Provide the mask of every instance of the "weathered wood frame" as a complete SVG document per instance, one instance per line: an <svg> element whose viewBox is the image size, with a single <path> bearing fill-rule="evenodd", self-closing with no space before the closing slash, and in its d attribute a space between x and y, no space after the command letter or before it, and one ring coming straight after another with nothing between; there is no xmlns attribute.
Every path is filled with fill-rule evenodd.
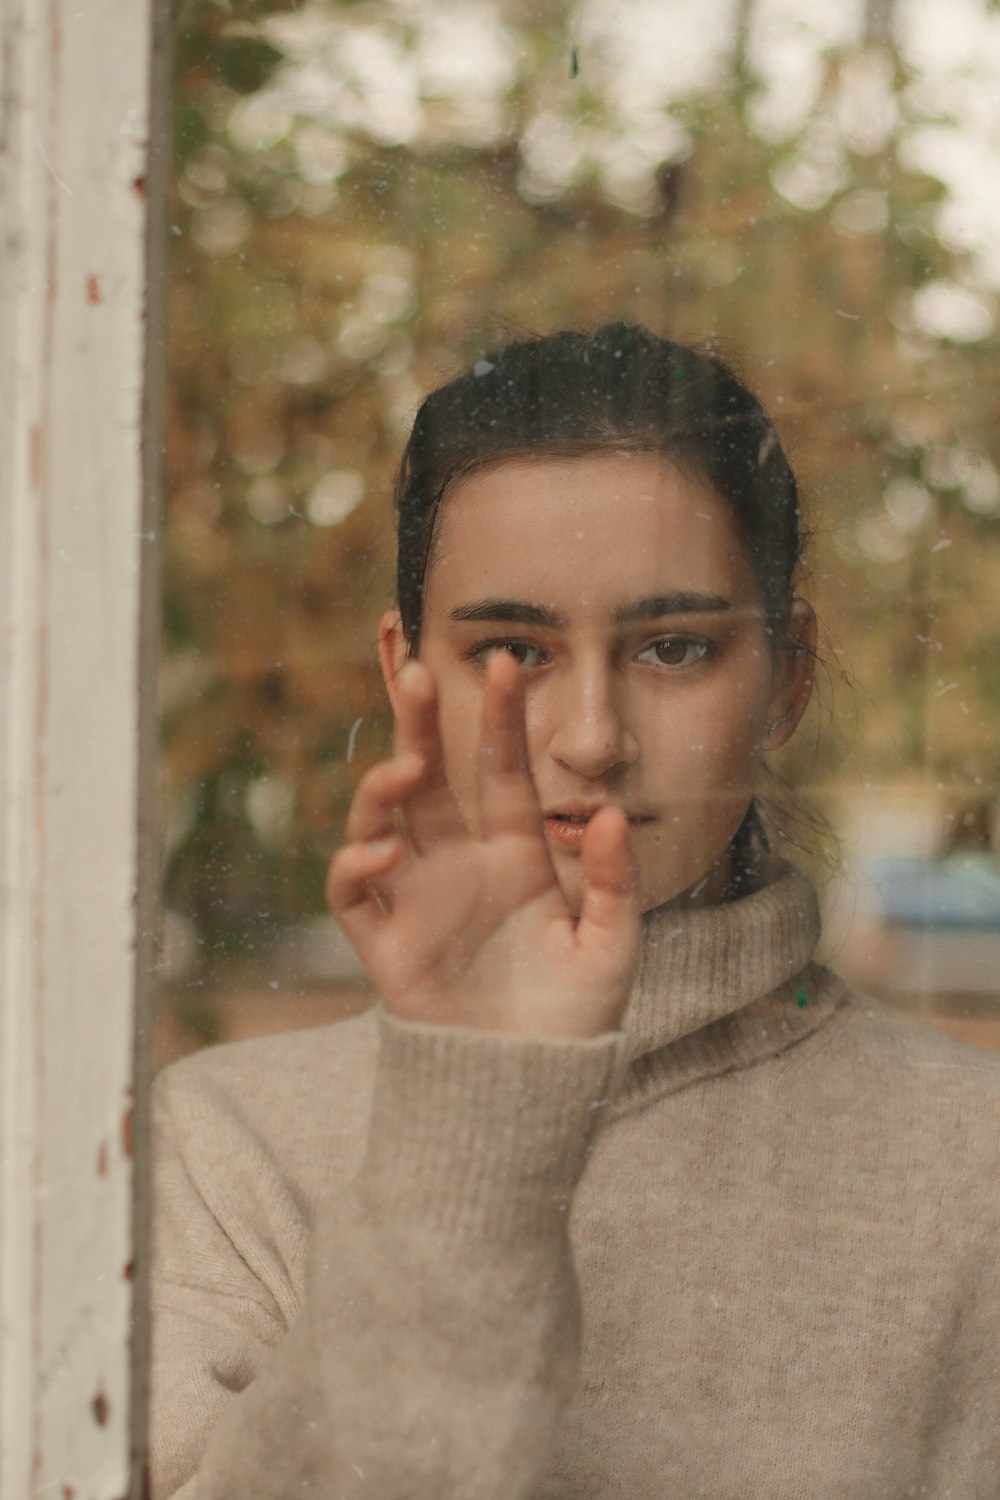
<svg viewBox="0 0 1000 1500"><path fill-rule="evenodd" d="M149 979L155 938L155 851L141 830L150 822L160 489L165 136L170 5L145 0L5 0L0 15L0 975L0 1494L11 1499L107 1500L142 1494L145 1209L135 1187L144 1177Z"/></svg>

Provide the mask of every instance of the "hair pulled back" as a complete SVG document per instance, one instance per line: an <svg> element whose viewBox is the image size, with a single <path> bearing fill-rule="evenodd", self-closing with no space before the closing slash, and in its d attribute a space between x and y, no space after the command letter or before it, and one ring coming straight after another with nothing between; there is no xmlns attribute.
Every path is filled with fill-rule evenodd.
<svg viewBox="0 0 1000 1500"><path fill-rule="evenodd" d="M421 629L425 580L440 505L450 484L467 475L513 459L579 456L605 452L663 453L692 477L703 479L727 502L754 572L769 629L776 635L787 617L802 543L798 486L772 424L756 397L719 356L659 337L643 326L616 322L591 333L566 331L510 343L478 359L471 368L429 395L419 409L400 466L395 495L398 517L398 602L409 650L416 651Z"/></svg>

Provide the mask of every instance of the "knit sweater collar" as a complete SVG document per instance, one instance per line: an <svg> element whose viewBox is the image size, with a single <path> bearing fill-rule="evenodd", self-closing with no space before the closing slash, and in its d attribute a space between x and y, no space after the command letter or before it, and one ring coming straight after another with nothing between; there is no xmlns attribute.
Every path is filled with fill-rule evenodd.
<svg viewBox="0 0 1000 1500"><path fill-rule="evenodd" d="M839 985L825 971L809 966L821 928L814 886L802 871L773 857L763 868L758 889L739 899L718 906L682 911L668 905L645 916L641 963L624 1019L630 1063L625 1095L680 1087L696 1079L752 1064L806 1036L825 1020L841 999Z"/></svg>

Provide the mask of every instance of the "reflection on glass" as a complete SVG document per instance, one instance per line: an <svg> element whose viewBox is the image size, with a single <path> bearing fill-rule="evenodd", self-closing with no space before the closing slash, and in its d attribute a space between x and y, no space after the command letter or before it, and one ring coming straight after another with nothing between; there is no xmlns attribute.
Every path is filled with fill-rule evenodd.
<svg viewBox="0 0 1000 1500"><path fill-rule="evenodd" d="M997 1208L988 1190L996 1065L933 1030L996 1046L1000 881L995 853L995 567L1000 488L992 426L997 223L988 143L1000 22L984 3L711 7L595 3L567 7L395 4L180 12L163 764L169 855L161 1053L365 1013L346 1023L207 1054L163 1077L154 1476L164 1496L198 1476L205 1493L661 1495L992 1493L1000 1467L990 1389ZM393 598L393 473L403 446L398 579ZM825 912L824 956L856 989L816 965L815 882Z"/></svg>

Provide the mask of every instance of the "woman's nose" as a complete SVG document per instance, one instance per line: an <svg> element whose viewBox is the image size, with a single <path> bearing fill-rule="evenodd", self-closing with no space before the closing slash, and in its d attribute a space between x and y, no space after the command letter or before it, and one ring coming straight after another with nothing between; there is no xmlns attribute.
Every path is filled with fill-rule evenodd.
<svg viewBox="0 0 1000 1500"><path fill-rule="evenodd" d="M615 767L633 762L638 755L638 741L627 722L613 684L608 680L573 676L564 682L557 702L553 704L555 724L549 743L551 756L576 773L589 779L600 777Z"/></svg>

